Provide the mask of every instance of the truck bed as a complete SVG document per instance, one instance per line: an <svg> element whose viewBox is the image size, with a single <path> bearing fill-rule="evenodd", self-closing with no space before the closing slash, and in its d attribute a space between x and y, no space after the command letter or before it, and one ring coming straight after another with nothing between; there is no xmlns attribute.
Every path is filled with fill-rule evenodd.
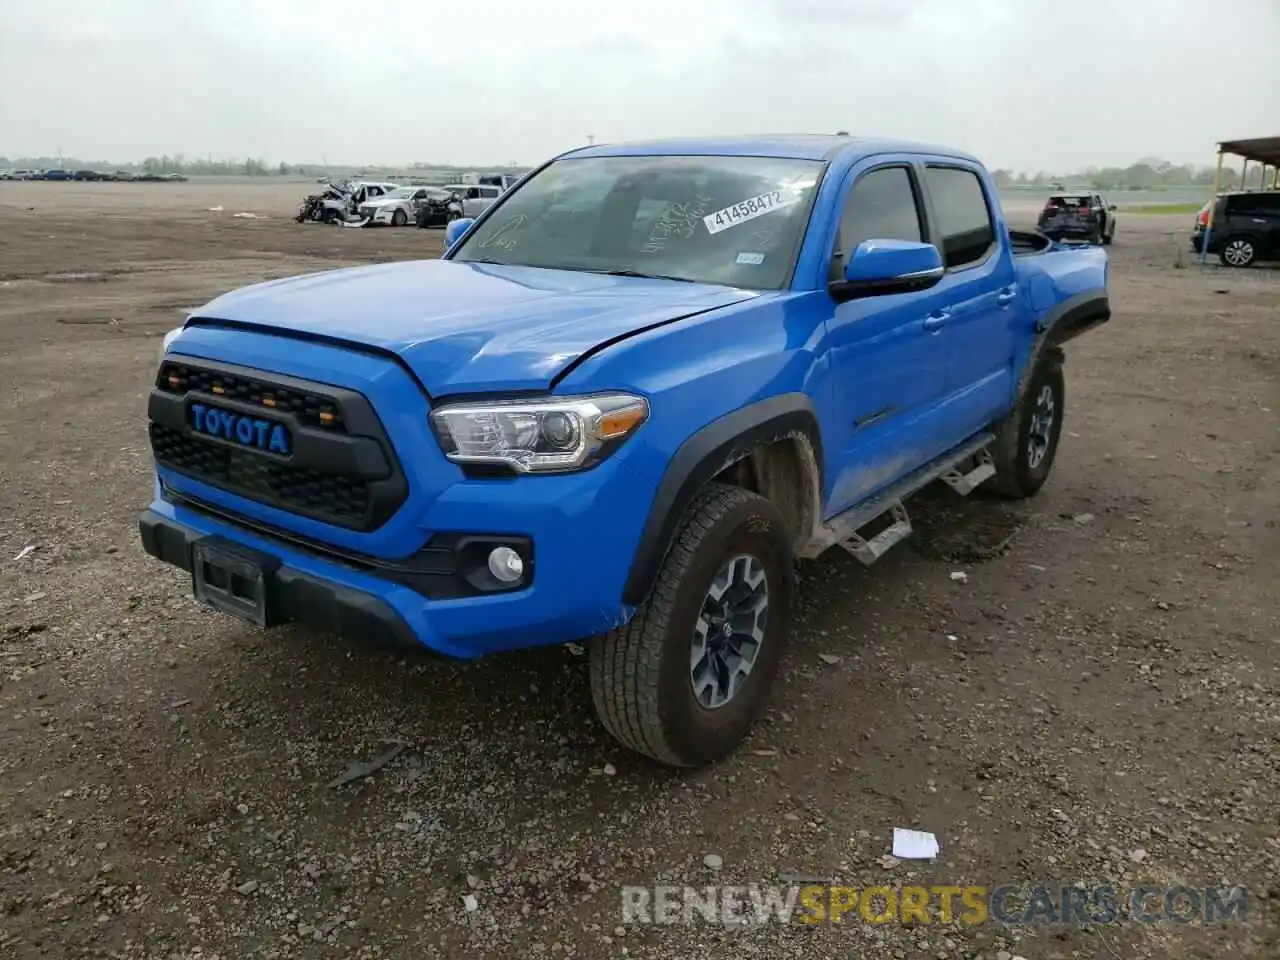
<svg viewBox="0 0 1280 960"><path fill-rule="evenodd" d="M1014 256L1026 256L1044 253L1052 248L1053 242L1050 238L1038 232L1010 230L1011 248Z"/></svg>
<svg viewBox="0 0 1280 960"><path fill-rule="evenodd" d="M1019 285L1029 291L1032 309L1038 324L1049 321L1051 313L1070 303L1070 309L1055 322L1054 340L1064 342L1109 319L1110 309L1106 289L1110 263L1104 249L1088 244L1069 244L1057 242L1039 233L1009 231Z"/></svg>

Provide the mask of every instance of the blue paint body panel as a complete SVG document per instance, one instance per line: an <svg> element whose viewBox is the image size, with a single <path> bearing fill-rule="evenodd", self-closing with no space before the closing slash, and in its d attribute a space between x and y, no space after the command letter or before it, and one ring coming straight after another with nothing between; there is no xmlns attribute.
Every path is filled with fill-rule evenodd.
<svg viewBox="0 0 1280 960"><path fill-rule="evenodd" d="M823 519L846 510L1008 414L1046 318L1069 298L1106 291L1107 261L1102 249L1059 248L1015 257L994 185L978 160L944 148L858 138L781 136L661 141L588 147L561 158L652 155L759 156L824 161L825 168L788 288L764 292L707 284L439 260L392 263L292 277L231 291L194 312L167 350L167 358L212 361L357 392L371 404L403 468L408 494L396 513L373 530L358 531L307 518L159 466L151 512L198 535L220 536L274 556L286 567L377 599L391 608L423 646L456 657L580 639L624 624L634 611L622 594L662 482L682 445L700 430L752 405L788 394L808 397L820 432ZM859 177L883 163L960 165L980 175L997 228L995 247L981 265L948 273L931 289L837 303L827 290L830 257L846 196ZM446 457L428 421L433 407L450 398L497 399L533 395L569 396L621 390L647 398L650 418L614 454L584 472L500 479L470 476ZM518 534L534 544L533 586L511 592L432 600L406 586L263 533L265 529L376 561L404 561L442 534ZM164 489L216 508L217 514L188 508ZM503 196L480 217L480 223L503 205Z"/></svg>

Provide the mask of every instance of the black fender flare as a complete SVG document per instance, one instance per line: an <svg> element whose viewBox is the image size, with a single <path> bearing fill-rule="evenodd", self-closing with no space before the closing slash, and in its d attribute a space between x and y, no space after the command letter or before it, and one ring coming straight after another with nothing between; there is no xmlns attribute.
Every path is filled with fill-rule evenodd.
<svg viewBox="0 0 1280 960"><path fill-rule="evenodd" d="M685 440L668 463L655 495L624 586L622 600L628 605L638 605L648 596L684 513L700 489L727 466L750 455L752 450L762 445L792 439L801 433L811 445L816 473L816 490L820 497L823 461L820 430L811 399L805 393L793 392L779 395L748 405L707 424Z"/></svg>

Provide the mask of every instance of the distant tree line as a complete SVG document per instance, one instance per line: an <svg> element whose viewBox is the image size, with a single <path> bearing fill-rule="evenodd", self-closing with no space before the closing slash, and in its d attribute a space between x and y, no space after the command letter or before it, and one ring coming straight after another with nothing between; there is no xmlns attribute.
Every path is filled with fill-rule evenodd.
<svg viewBox="0 0 1280 960"><path fill-rule="evenodd" d="M102 171L120 170L135 173L201 175L247 176L288 175L307 171L282 162L273 167L257 157L238 160L189 159L180 153L172 156L148 157L140 162L115 163L106 161L85 161L71 157L0 158L0 169L90 169Z"/></svg>
<svg viewBox="0 0 1280 960"><path fill-rule="evenodd" d="M322 164L295 165L284 162L272 165L261 159L223 160L192 158L177 154L152 157L133 163L87 162L68 157L6 158L0 155L0 169L87 169L165 174L241 176L274 176L362 173L368 175L387 175L407 168L387 165L326 167ZM994 170L993 175L998 185L1005 188L1052 188L1056 184L1075 187L1085 186L1100 190L1153 190L1197 186L1209 187L1214 181L1214 166L1177 165L1157 158L1146 158L1127 167L1089 167L1073 173L1017 172L1007 169ZM1221 185L1225 190L1240 186L1239 158L1229 158L1222 172ZM1250 164L1246 187L1261 187L1262 169L1256 164ZM469 168L415 162L408 169L432 169L440 171L461 171ZM514 164L483 167L508 172L514 169Z"/></svg>
<svg viewBox="0 0 1280 960"><path fill-rule="evenodd" d="M1066 174L1041 171L1031 174L1004 169L992 171L998 186L1010 188L1024 187L1033 188L1050 187L1054 184L1088 187L1099 190L1152 190L1196 186L1210 187L1214 182L1215 166L1176 165L1168 161L1156 159L1145 159L1126 167L1088 167L1081 171ZM1240 186L1240 159L1230 158L1223 168L1220 183L1223 189L1234 189ZM1251 164L1246 174L1248 188L1259 188L1262 182L1262 170L1258 164Z"/></svg>
<svg viewBox="0 0 1280 960"><path fill-rule="evenodd" d="M484 165L469 167L415 163L406 166L370 165L366 166L310 164L301 165L284 162L272 165L259 158L247 158L243 160L215 160L211 158L189 158L181 154L145 158L140 162L85 161L72 157L31 157L9 158L0 155L0 169L57 169L80 170L88 169L104 172L122 171L131 173L230 176L319 176L342 177L356 175L388 178L402 176L409 171L430 171L441 175L459 174L471 170L480 170L504 173L520 173L524 171L514 164Z"/></svg>

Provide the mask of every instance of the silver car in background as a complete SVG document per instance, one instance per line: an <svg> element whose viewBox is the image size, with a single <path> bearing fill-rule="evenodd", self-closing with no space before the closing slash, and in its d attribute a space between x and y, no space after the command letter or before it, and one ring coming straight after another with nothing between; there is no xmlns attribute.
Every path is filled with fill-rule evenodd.
<svg viewBox="0 0 1280 960"><path fill-rule="evenodd" d="M405 226L415 222L418 209L429 195L440 192L438 188L419 186L407 186L396 188L379 197L367 201L359 206L358 213L359 217L368 221L368 225L380 225Z"/></svg>
<svg viewBox="0 0 1280 960"><path fill-rule="evenodd" d="M462 205L462 216L468 218L476 217L495 201L503 193L503 188L497 185L485 184L447 184L443 189L455 194L459 199Z"/></svg>

